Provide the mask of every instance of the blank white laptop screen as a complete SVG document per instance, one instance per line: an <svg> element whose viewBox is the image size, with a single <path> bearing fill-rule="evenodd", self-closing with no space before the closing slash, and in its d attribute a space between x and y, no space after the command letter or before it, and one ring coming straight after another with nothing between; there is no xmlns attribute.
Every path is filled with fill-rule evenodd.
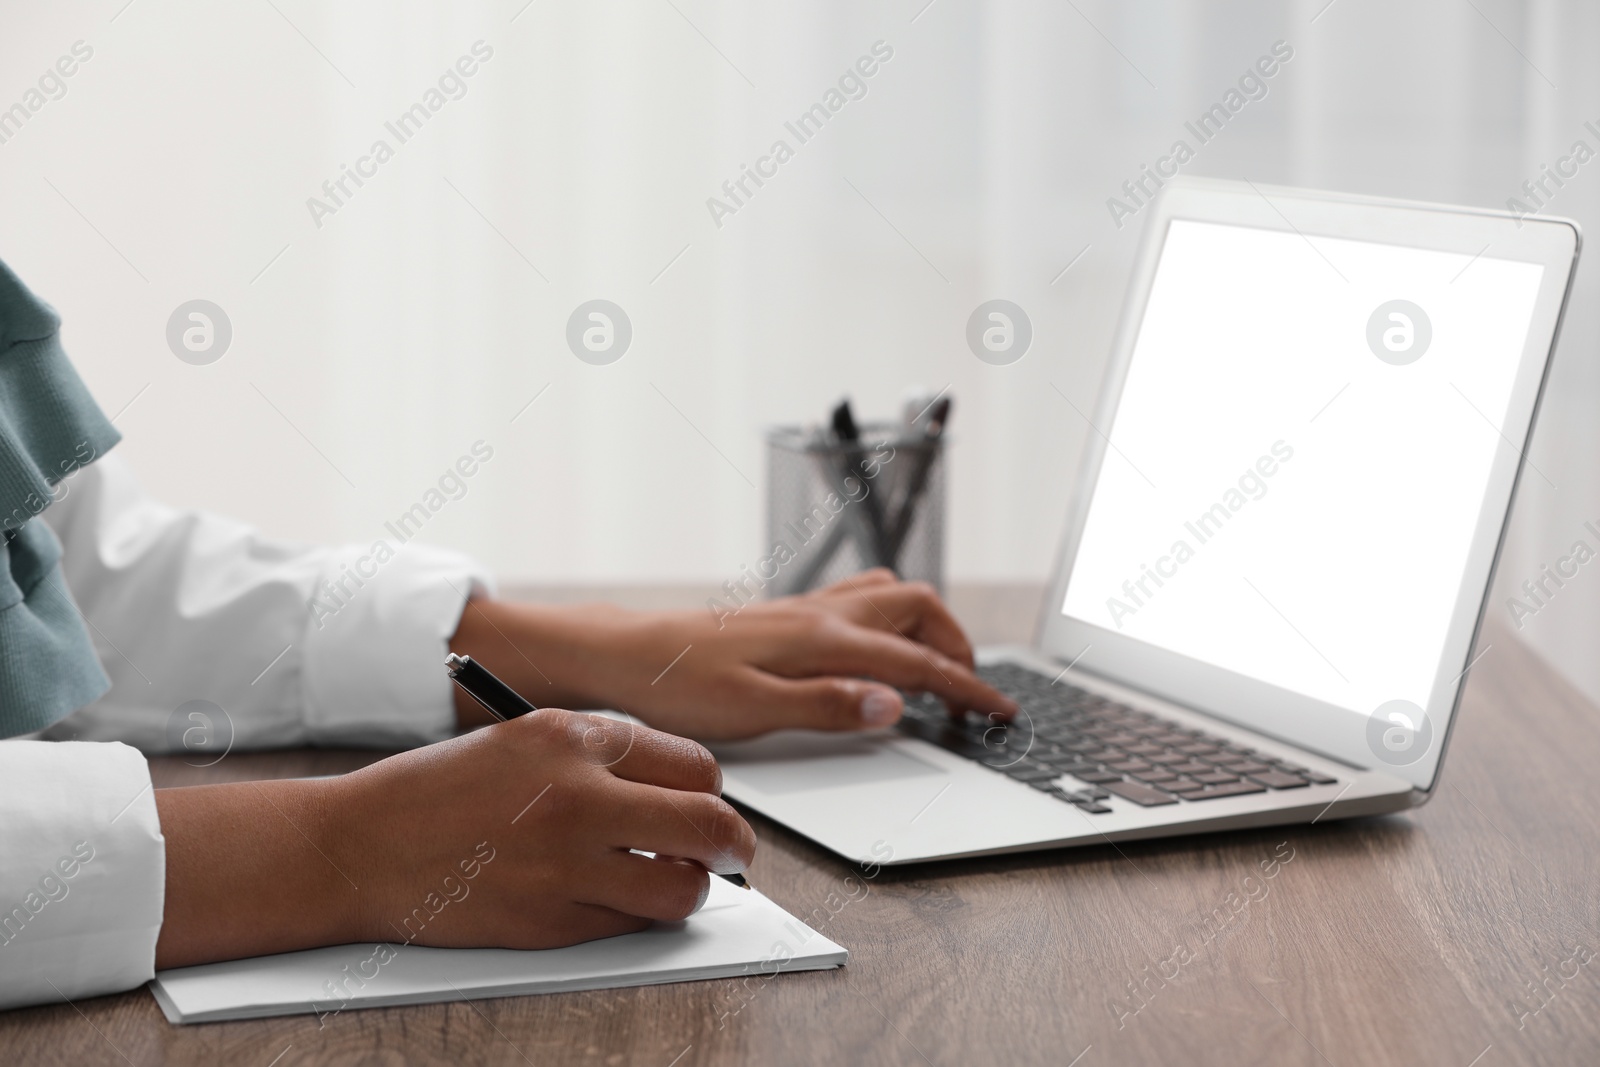
<svg viewBox="0 0 1600 1067"><path fill-rule="evenodd" d="M1361 714L1397 698L1428 706L1543 273L1543 266L1479 256L1175 219L1169 227L1114 418L1099 427L1110 443L1094 488L1061 610L1079 620Z"/></svg>

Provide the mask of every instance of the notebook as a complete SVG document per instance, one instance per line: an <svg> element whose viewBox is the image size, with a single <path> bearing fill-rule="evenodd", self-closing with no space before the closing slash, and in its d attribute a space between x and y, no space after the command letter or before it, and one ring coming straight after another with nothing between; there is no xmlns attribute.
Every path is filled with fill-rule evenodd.
<svg viewBox="0 0 1600 1067"><path fill-rule="evenodd" d="M847 951L801 922L757 891L736 887L719 878L711 878L709 898L700 911L681 923L660 923L640 932L552 950L446 949L400 944L345 945L161 971L149 988L171 1024L250 1019L293 1014L316 1014L325 1019L355 1009L679 982L759 974L769 978L785 971L832 969L846 963Z"/></svg>

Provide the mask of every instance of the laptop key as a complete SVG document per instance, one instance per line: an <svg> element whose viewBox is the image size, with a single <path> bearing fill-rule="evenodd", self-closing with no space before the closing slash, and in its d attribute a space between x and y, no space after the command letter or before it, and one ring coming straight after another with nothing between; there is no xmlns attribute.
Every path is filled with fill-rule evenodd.
<svg viewBox="0 0 1600 1067"><path fill-rule="evenodd" d="M1168 765L1168 769L1179 774L1196 776L1212 772L1214 769L1211 765L1197 761L1191 761L1184 764Z"/></svg>
<svg viewBox="0 0 1600 1067"><path fill-rule="evenodd" d="M1222 762L1218 764L1219 768L1240 775L1246 775L1269 771L1275 769L1256 760L1246 759L1237 759Z"/></svg>
<svg viewBox="0 0 1600 1067"><path fill-rule="evenodd" d="M954 753L972 759L979 759L990 751L981 742L970 738L947 724L934 724L915 719L902 718L898 725L900 731L910 736L929 742Z"/></svg>
<svg viewBox="0 0 1600 1067"><path fill-rule="evenodd" d="M1209 785L1225 784L1239 780L1240 776L1222 771L1214 771L1209 773L1194 776L1196 781Z"/></svg>
<svg viewBox="0 0 1600 1067"><path fill-rule="evenodd" d="M1097 801L1076 802L1075 806L1087 813L1096 814L1109 813L1113 811L1112 808Z"/></svg>
<svg viewBox="0 0 1600 1067"><path fill-rule="evenodd" d="M1047 763L1035 763L1031 760L1018 760L1014 758L1010 762L996 768L1001 774L1008 774L1012 777L1061 777L1061 768L1055 768Z"/></svg>
<svg viewBox="0 0 1600 1067"><path fill-rule="evenodd" d="M1111 783L1117 783L1122 781L1123 777L1119 772L1097 771L1074 772L1072 776L1083 782L1096 785L1103 785L1110 789Z"/></svg>
<svg viewBox="0 0 1600 1067"><path fill-rule="evenodd" d="M1209 786L1198 792L1190 792L1182 794L1182 799L1186 801L1196 801L1240 795L1265 792L1265 787L1247 780L1232 783Z"/></svg>
<svg viewBox="0 0 1600 1067"><path fill-rule="evenodd" d="M1011 763L993 768L1013 777L1059 777L1062 771L1058 768L1032 760L1016 757L1012 757Z"/></svg>
<svg viewBox="0 0 1600 1067"><path fill-rule="evenodd" d="M1085 773L1092 773L1100 770L1100 765L1092 761L1075 761L1069 762L1065 761L1045 760L1052 766L1062 773L1080 776Z"/></svg>
<svg viewBox="0 0 1600 1067"><path fill-rule="evenodd" d="M1015 773L1008 771L1002 771L1016 781L1026 784L1048 788L1050 784L1058 780L1062 776L1059 772L1052 770L1043 771L1026 771Z"/></svg>
<svg viewBox="0 0 1600 1067"><path fill-rule="evenodd" d="M1272 769L1306 779L1314 784L1333 784L1338 780L1302 766L1275 760Z"/></svg>
<svg viewBox="0 0 1600 1067"><path fill-rule="evenodd" d="M1176 803L1176 798L1170 794L1151 786L1136 782L1120 781L1103 783L1105 789L1114 795L1144 806L1157 806Z"/></svg>
<svg viewBox="0 0 1600 1067"><path fill-rule="evenodd" d="M1309 782L1304 778L1298 775L1279 771L1271 771L1249 775L1250 779L1272 789L1287 789L1307 786Z"/></svg>

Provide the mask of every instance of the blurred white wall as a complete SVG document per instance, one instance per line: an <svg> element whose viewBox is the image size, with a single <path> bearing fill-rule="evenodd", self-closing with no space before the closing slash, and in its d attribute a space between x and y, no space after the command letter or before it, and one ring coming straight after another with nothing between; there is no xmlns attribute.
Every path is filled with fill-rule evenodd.
<svg viewBox="0 0 1600 1067"><path fill-rule="evenodd" d="M426 537L475 552L510 581L720 581L757 556L762 540L763 425L816 418L843 392L867 415L892 415L906 386L949 387L956 399L948 571L953 579L1037 579L1046 575L1087 427L1062 395L1091 410L1139 228L1113 226L1105 202L1280 39L1295 57L1185 172L1500 207L1519 187L1600 121L1600 76L1590 54L1600 14L1580 0L1334 0L1075 0L736 3L711 0L546 0L451 4L7 0L0 12L0 109L16 103L81 39L94 53L0 148L0 255L64 313L67 348L127 438L121 448L164 499L231 512L292 538L371 540L480 438L495 457L430 524ZM1526 478L1495 607L1600 518L1595 419L1596 270L1581 273L1532 458L1557 486ZM705 202L757 157L879 40L894 50L866 87L719 228ZM1600 694L1600 571L1583 572L1521 631L1593 694ZM980 364L963 341L967 315L993 296L1022 304L1035 324L1034 349L1011 367ZM169 352L164 331L173 308L194 297L216 301L233 321L233 346L217 364L192 367ZM580 363L563 341L568 314L594 297L619 303L633 321L633 347L610 367ZM384 129L480 40L494 53L405 145ZM319 228L306 203L382 136L396 153ZM1600 161L1562 188L1548 209L1587 222L1600 210Z"/></svg>

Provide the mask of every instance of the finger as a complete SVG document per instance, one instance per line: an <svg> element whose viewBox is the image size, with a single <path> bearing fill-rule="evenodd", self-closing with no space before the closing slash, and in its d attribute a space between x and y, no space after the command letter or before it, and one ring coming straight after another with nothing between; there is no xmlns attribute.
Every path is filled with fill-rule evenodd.
<svg viewBox="0 0 1600 1067"><path fill-rule="evenodd" d="M892 687L869 681L845 677L786 678L756 670L751 684L756 693L755 702L762 708L764 728L802 728L842 731L882 728L897 722L903 711L903 697Z"/></svg>
<svg viewBox="0 0 1600 1067"><path fill-rule="evenodd" d="M616 777L675 790L721 794L721 772L710 752L696 742L635 723L594 715L573 714L568 723L568 739L587 761L607 769Z"/></svg>
<svg viewBox="0 0 1600 1067"><path fill-rule="evenodd" d="M681 792L619 780L606 790L600 803L606 807L608 818L601 820L608 846L623 849L631 849L690 859L714 873L725 874L746 870L756 851L756 834L739 813L719 797L697 792Z"/></svg>
<svg viewBox="0 0 1600 1067"><path fill-rule="evenodd" d="M888 630L935 648L952 659L970 668L974 665L973 649L962 628L930 584L922 582L896 582L891 585L857 590L859 602L848 609L851 620L877 630Z"/></svg>
<svg viewBox="0 0 1600 1067"><path fill-rule="evenodd" d="M973 710L1007 719L1016 712L1017 703L980 680L971 670L931 647L888 633L848 624L819 633L800 660L806 674L827 674L851 677L868 677L906 691L930 692L954 709Z"/></svg>
<svg viewBox="0 0 1600 1067"><path fill-rule="evenodd" d="M654 858L617 850L604 858L586 888L579 890L580 899L627 915L662 921L677 921L687 918L703 905L710 890L708 870L698 864L680 859Z"/></svg>

